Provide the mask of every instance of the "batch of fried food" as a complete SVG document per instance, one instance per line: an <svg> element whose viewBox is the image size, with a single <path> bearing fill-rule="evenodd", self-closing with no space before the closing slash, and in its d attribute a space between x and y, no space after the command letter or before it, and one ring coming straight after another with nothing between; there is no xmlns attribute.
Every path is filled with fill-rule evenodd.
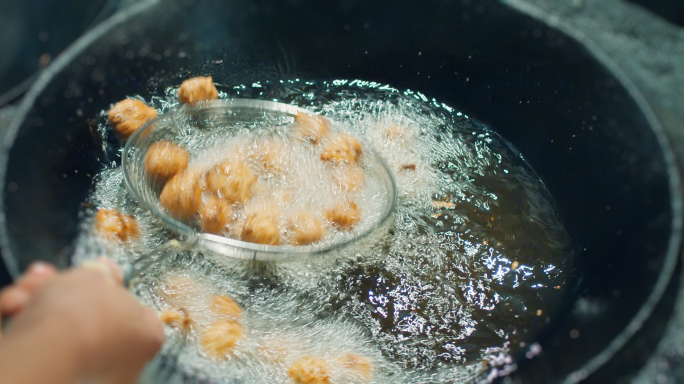
<svg viewBox="0 0 684 384"><path fill-rule="evenodd" d="M205 293L211 289L187 275L177 274L165 277L158 293L163 301L160 317L161 321L169 327L176 330L186 340L198 343L206 357L217 362L229 360L247 337L259 337L258 332L252 335L242 320L245 311L236 301L226 295ZM262 337L257 349L259 357L272 366L280 367L287 376L296 384L328 384L336 382L349 382L360 383L371 382L373 378L373 364L370 358L358 353L341 351L338 356L332 359L311 356L307 354L297 355L280 339L272 337ZM96 213L95 230L106 239L116 242L134 241L141 233L135 217L110 209L101 209Z"/></svg>
<svg viewBox="0 0 684 384"><path fill-rule="evenodd" d="M288 344L296 342L288 336L273 333L267 336L252 334L243 322L244 310L236 301L225 295L213 294L199 281L184 274L173 274L166 277L161 285L159 294L163 299L165 307L160 316L164 323L177 331L186 339L197 339L204 353L207 357L216 361L224 361L232 358L242 342L251 336L258 339L256 349L258 358L272 366L277 366L296 384L325 384L342 380L360 383L372 380L373 365L370 358L358 353L342 351L331 360L293 352Z"/></svg>
<svg viewBox="0 0 684 384"><path fill-rule="evenodd" d="M366 175L359 162L364 150L360 142L354 135L332 131L330 122L322 116L298 112L294 117L294 126L288 137L254 137L250 143L241 143L239 148L222 148L230 155L209 166L192 164L191 153L178 144L167 140L154 142L147 150L144 159L144 169L147 177L160 187L159 203L170 216L187 223L198 223L202 232L233 237L248 242L269 245L310 245L321 241L329 231L350 231L361 219L362 211L354 196L364 189ZM293 151L305 146L317 161L325 164L329 171L323 182L330 184L340 192L338 197L317 210L311 207L293 208L291 202L299 196L298 186L289 180L291 169L304 166L293 162ZM126 138L157 115L154 109L137 100L127 99L116 104L109 112L109 120L120 135ZM217 99L218 93L210 77L199 77L184 81L179 90L179 100L185 104ZM288 188L274 188L273 183L261 182L275 177L284 181ZM321 193L321 199L330 199Z"/></svg>
<svg viewBox="0 0 684 384"><path fill-rule="evenodd" d="M248 242L271 245L309 245L321 241L329 231L349 231L359 223L363 211L354 199L366 186L366 174L359 163L364 149L357 138L349 134L334 132L329 121L320 115L312 116L301 112L296 114L293 129L287 137L258 137L239 148L225 149L228 156L213 164L195 165L189 151L172 141L157 141L148 148L143 163L146 176L160 188L159 202L172 217L186 222L193 221L200 224L203 232L234 237ZM230 297L219 294L204 296L198 287L201 283L182 274L167 278L161 285L159 295L164 299L160 316L163 322L189 340L196 340L206 357L218 361L228 360L250 333L242 320L244 309ZM294 383L319 384L331 383L339 371L353 378L352 382L366 382L372 380L372 359L361 354L341 351L339 356L326 359L305 354L295 356L278 342L264 340L258 350L264 360L281 367L283 371ZM299 148L310 155L309 161L326 170L324 179L337 194L337 199L325 194L318 209L306 204L292 205L298 194L297 181L273 184L267 180L293 178L288 169L298 166L299 174L307 175L307 170L293 163L292 151ZM95 217L94 229L102 237L117 243L133 242L141 236L141 230L136 218L113 209L99 209ZM126 99L116 104L108 113L109 120L118 134L125 140L158 114L138 99ZM210 77L199 77L184 81L178 95L180 102L190 104L218 98L218 93ZM289 186L279 188L273 185Z"/></svg>

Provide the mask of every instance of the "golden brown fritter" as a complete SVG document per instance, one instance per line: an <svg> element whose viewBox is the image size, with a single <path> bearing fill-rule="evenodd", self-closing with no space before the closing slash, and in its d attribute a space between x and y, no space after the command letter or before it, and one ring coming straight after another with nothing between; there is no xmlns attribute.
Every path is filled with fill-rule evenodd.
<svg viewBox="0 0 684 384"><path fill-rule="evenodd" d="M202 226L203 232L219 235L223 233L231 220L233 212L233 205L227 201L216 196L207 196L204 200L199 209L199 220Z"/></svg>
<svg viewBox="0 0 684 384"><path fill-rule="evenodd" d="M362 355L353 353L349 353L339 357L338 361L343 367L352 371L356 374L363 378L368 380L372 378L372 363L370 359Z"/></svg>
<svg viewBox="0 0 684 384"><path fill-rule="evenodd" d="M193 327L195 323L193 319L190 316L188 310L182 307L177 308L173 308L165 310L161 313L160 318L163 323L175 328L177 328L184 332L190 331Z"/></svg>
<svg viewBox="0 0 684 384"><path fill-rule="evenodd" d="M363 170L358 166L354 164L344 165L335 168L332 175L333 180L344 192L353 192L360 191L365 185L366 176Z"/></svg>
<svg viewBox="0 0 684 384"><path fill-rule="evenodd" d="M182 220L191 218L197 213L202 202L202 194L203 190L202 179L202 174L198 169L190 168L175 175L165 185L160 196L160 202L161 206L168 210L170 214L174 217Z"/></svg>
<svg viewBox="0 0 684 384"><path fill-rule="evenodd" d="M320 156L321 160L332 162L336 164L353 164L357 163L363 151L362 145L356 137L342 133L338 133L329 138L324 145Z"/></svg>
<svg viewBox="0 0 684 384"><path fill-rule="evenodd" d="M320 115L311 116L305 113L299 112L295 116L295 125L294 132L295 136L315 145L319 143L330 134L330 122L322 116Z"/></svg>
<svg viewBox="0 0 684 384"><path fill-rule="evenodd" d="M255 152L255 159L257 163L265 171L272 174L281 175L287 171L288 163L288 156L291 150L285 143L274 139L265 139L256 143Z"/></svg>
<svg viewBox="0 0 684 384"><path fill-rule="evenodd" d="M246 217L241 234L241 240L249 242L270 245L281 245L281 238L279 225L281 218L281 214L280 210L275 203L269 200L255 203L249 206L245 211Z"/></svg>
<svg viewBox="0 0 684 384"><path fill-rule="evenodd" d="M288 374L295 384L327 384L331 382L330 371L330 367L326 360L308 356L304 356L291 365L288 370Z"/></svg>
<svg viewBox="0 0 684 384"><path fill-rule="evenodd" d="M243 311L239 304L235 302L232 298L222 295L214 295L211 300L211 310L216 314L233 318L238 318L242 315Z"/></svg>
<svg viewBox="0 0 684 384"><path fill-rule="evenodd" d="M282 188L272 191L270 197L276 202L282 206L286 206L292 203L294 199L293 194L291 190L286 188Z"/></svg>
<svg viewBox="0 0 684 384"><path fill-rule="evenodd" d="M151 144L147 151L144 160L144 168L147 175L151 177L165 182L167 180L179 172L186 170L189 162L189 154L184 148L170 141L161 141Z"/></svg>
<svg viewBox="0 0 684 384"><path fill-rule="evenodd" d="M224 319L213 324L203 331L201 337L201 343L205 351L209 357L219 360L224 360L230 357L237 343L244 338L245 332L243 325L238 321L234 319Z"/></svg>
<svg viewBox="0 0 684 384"><path fill-rule="evenodd" d="M108 118L114 128L123 138L127 138L147 122L158 116L156 110L148 106L142 101L135 99L125 99L114 105L108 112Z"/></svg>
<svg viewBox="0 0 684 384"><path fill-rule="evenodd" d="M292 348L294 341L287 336L275 334L277 335L269 335L263 338L259 343L258 352L260 356L268 362L280 364L285 362L290 352L288 348Z"/></svg>
<svg viewBox="0 0 684 384"><path fill-rule="evenodd" d="M185 299L192 299L201 293L202 289L197 281L184 274L173 274L165 279L161 290L164 297L170 301L176 303Z"/></svg>
<svg viewBox="0 0 684 384"><path fill-rule="evenodd" d="M184 80L179 90L178 96L181 103L192 104L202 101L206 101L216 99L218 98L218 92L214 84L211 76L205 77L200 76Z"/></svg>
<svg viewBox="0 0 684 384"><path fill-rule="evenodd" d="M348 200L337 202L333 207L331 207L325 211L325 216L332 224L340 229L345 230L351 229L354 225L360 221L361 217L361 209L354 201Z"/></svg>
<svg viewBox="0 0 684 384"><path fill-rule="evenodd" d="M319 241L324 237L326 230L323 221L316 215L308 211L300 211L295 213L289 218L287 226L288 236L292 245L296 246L301 245L308 245Z"/></svg>
<svg viewBox="0 0 684 384"><path fill-rule="evenodd" d="M404 129L397 124L393 124L384 130L384 137L389 140L392 141L403 139L405 136Z"/></svg>
<svg viewBox="0 0 684 384"><path fill-rule="evenodd" d="M411 163L409 164L403 164L400 166L398 168L399 171L414 171L417 169L417 165L415 163Z"/></svg>
<svg viewBox="0 0 684 384"><path fill-rule="evenodd" d="M453 208L457 205L455 203L447 201L438 201L432 200L431 203L432 207L436 209L448 209Z"/></svg>
<svg viewBox="0 0 684 384"><path fill-rule="evenodd" d="M252 189L256 182L257 178L243 161L237 160L225 161L212 168L207 174L206 180L207 190L230 202L245 203L252 197Z"/></svg>
<svg viewBox="0 0 684 384"><path fill-rule="evenodd" d="M139 226L136 218L122 213L117 210L111 209L99 209L96 215L95 222L95 230L103 237L113 241L120 241L124 242L138 238L140 234Z"/></svg>

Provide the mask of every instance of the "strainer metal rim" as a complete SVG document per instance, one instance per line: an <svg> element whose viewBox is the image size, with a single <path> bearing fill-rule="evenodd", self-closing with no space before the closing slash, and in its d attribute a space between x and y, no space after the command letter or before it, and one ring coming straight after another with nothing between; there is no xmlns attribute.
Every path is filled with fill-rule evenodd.
<svg viewBox="0 0 684 384"><path fill-rule="evenodd" d="M170 111L147 122L130 136L124 147L122 155L122 166L125 185L138 203L161 220L163 225L172 231L185 238L187 242L211 249L234 259L243 260L276 261L290 261L323 254L343 248L367 237L385 224L395 210L397 198L396 188L396 181L394 175L386 161L372 148L366 148L366 153L370 152L376 159L389 180L387 193L389 201L379 219L368 228L358 235L350 239L320 247L314 245L302 246L281 246L257 244L223 236L199 232L166 214L155 206L148 204L130 177L128 171L131 166L129 162L129 155L134 149L139 137L143 135L161 119L166 118L181 111L204 110L215 108L229 109L235 107L260 109L266 111L273 111L282 112L294 116L298 111L313 116L314 112L292 105L273 101L253 99L230 98L201 102L194 105L183 105Z"/></svg>

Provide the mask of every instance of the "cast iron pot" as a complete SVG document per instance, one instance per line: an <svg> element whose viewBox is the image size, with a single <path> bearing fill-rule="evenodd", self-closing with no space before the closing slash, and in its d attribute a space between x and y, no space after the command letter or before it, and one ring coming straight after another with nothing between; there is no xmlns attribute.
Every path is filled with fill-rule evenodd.
<svg viewBox="0 0 684 384"><path fill-rule="evenodd" d="M510 368L515 371L505 380L519 382L612 382L642 364L663 328L660 322L672 305L662 297L676 288L671 282L680 245L682 209L679 173L668 141L654 116L628 79L611 71L584 47L566 35L494 1L424 1L408 3L348 0L337 2L297 0L257 1L188 0L184 1L144 1L116 15L80 39L47 68L19 106L17 117L6 130L0 161L3 210L0 231L3 259L15 278L34 260L47 260L68 267L82 207L96 174L107 164L120 161L118 141L105 142L97 129L97 116L113 102L136 93L148 98L192 75L211 74L217 83L229 85L279 79L362 79L419 91L457 108L486 123L513 143L544 181L579 252L578 274L565 311L549 318L547 331Z"/></svg>

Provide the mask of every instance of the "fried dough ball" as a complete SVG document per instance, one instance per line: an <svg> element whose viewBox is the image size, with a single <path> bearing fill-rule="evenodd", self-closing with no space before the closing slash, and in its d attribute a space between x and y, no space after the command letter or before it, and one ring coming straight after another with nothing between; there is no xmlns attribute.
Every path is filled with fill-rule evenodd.
<svg viewBox="0 0 684 384"><path fill-rule="evenodd" d="M290 151L288 147L285 143L271 139L266 139L257 143L255 157L257 162L266 172L278 175L287 171L287 157Z"/></svg>
<svg viewBox="0 0 684 384"><path fill-rule="evenodd" d="M364 171L357 165L349 164L351 165L345 165L335 168L332 175L334 181L344 192L355 192L364 188L366 177Z"/></svg>
<svg viewBox="0 0 684 384"><path fill-rule="evenodd" d="M457 205L455 203L447 201L438 201L432 200L431 203L432 207L436 209L448 209L453 208Z"/></svg>
<svg viewBox="0 0 684 384"><path fill-rule="evenodd" d="M361 209L354 201L346 200L337 203L332 207L325 211L325 216L332 224L341 229L346 230L350 229L361 220Z"/></svg>
<svg viewBox="0 0 684 384"><path fill-rule="evenodd" d="M279 225L281 217L280 210L274 202L270 201L263 201L251 205L245 210L246 217L240 237L244 241L261 244L272 245L279 245L281 242L280 230Z"/></svg>
<svg viewBox="0 0 684 384"><path fill-rule="evenodd" d="M404 129L397 124L392 124L392 125L385 129L384 132L384 137L389 140L391 141L403 139L405 135Z"/></svg>
<svg viewBox="0 0 684 384"><path fill-rule="evenodd" d="M315 145L322 141L326 137L330 134L330 123L327 119L320 115L311 116L302 112L298 112L295 116L295 125L294 132L296 136Z"/></svg>
<svg viewBox="0 0 684 384"><path fill-rule="evenodd" d="M127 138L151 119L156 118L158 115L155 109L148 106L142 101L135 99L124 99L113 106L108 112L108 118L116 130L123 138Z"/></svg>
<svg viewBox="0 0 684 384"><path fill-rule="evenodd" d="M252 197L252 187L256 184L257 178L243 161L236 160L234 161L225 161L212 168L207 174L206 181L208 190L216 194L220 197L232 202L244 203Z"/></svg>
<svg viewBox="0 0 684 384"><path fill-rule="evenodd" d="M365 379L372 379L372 363L370 359L362 355L357 354L353 353L349 353L339 357L338 361L343 367L353 371L357 374Z"/></svg>
<svg viewBox="0 0 684 384"><path fill-rule="evenodd" d="M202 195L203 189L201 172L197 169L191 168L177 174L170 179L164 187L160 196L160 204L169 211L171 215L179 219L188 219L192 217L197 213L202 201Z"/></svg>
<svg viewBox="0 0 684 384"><path fill-rule="evenodd" d="M417 165L415 163L411 163L409 164L403 164L400 166L398 168L399 171L414 171L417 169Z"/></svg>
<svg viewBox="0 0 684 384"><path fill-rule="evenodd" d="M144 168L147 175L163 181L167 180L179 172L186 170L189 162L189 154L185 149L176 144L169 141L160 141L152 144L148 149L144 159Z"/></svg>
<svg viewBox="0 0 684 384"><path fill-rule="evenodd" d="M408 126L394 123L385 127L382 132L383 136L387 143L395 147L406 147L412 143L415 139L416 133Z"/></svg>
<svg viewBox="0 0 684 384"><path fill-rule="evenodd" d="M323 222L314 214L308 211L301 211L294 214L289 218L287 227L290 240L292 245L296 246L301 245L308 245L321 240L324 236L326 231Z"/></svg>
<svg viewBox="0 0 684 384"><path fill-rule="evenodd" d="M414 137L414 134L405 126L397 124L392 124L384 130L383 134L385 139L392 142L403 144L407 144L410 139Z"/></svg>
<svg viewBox="0 0 684 384"><path fill-rule="evenodd" d="M234 318L238 318L243 314L243 309L234 300L227 296L221 295L217 295L212 297L211 302L211 308L214 313L225 316Z"/></svg>
<svg viewBox="0 0 684 384"><path fill-rule="evenodd" d="M175 302L184 298L193 298L200 294L201 288L198 283L198 282L186 275L177 275L175 274L168 277L163 283L162 292L165 297Z"/></svg>
<svg viewBox="0 0 684 384"><path fill-rule="evenodd" d="M191 330L194 325L194 320L190 316L188 310L182 307L174 308L168 309L161 313L160 318L163 323L175 328L179 328L181 330L185 332Z"/></svg>
<svg viewBox="0 0 684 384"><path fill-rule="evenodd" d="M362 146L358 139L351 135L339 133L330 137L324 146L320 156L321 160L328 161L338 164L353 164L358 161L363 151Z"/></svg>
<svg viewBox="0 0 684 384"><path fill-rule="evenodd" d="M214 84L211 76L205 77L200 76L184 80L179 90L178 96L181 103L192 104L202 101L206 101L216 99L218 98L218 92Z"/></svg>
<svg viewBox="0 0 684 384"><path fill-rule="evenodd" d="M287 358L289 353L288 346L293 345L293 340L283 335L269 335L260 341L258 349L259 355L267 361L274 363L283 363Z"/></svg>
<svg viewBox="0 0 684 384"><path fill-rule="evenodd" d="M123 214L117 210L111 209L99 209L96 215L95 226L96 231L103 237L112 241L121 241L123 242L137 238L140 234L140 231L138 223L135 217L129 215Z"/></svg>
<svg viewBox="0 0 684 384"><path fill-rule="evenodd" d="M281 205L286 205L291 204L294 198L292 191L288 189L284 188L280 189L277 189L271 193L271 196L274 201Z"/></svg>
<svg viewBox="0 0 684 384"><path fill-rule="evenodd" d="M234 319L224 319L209 326L201 335L201 342L204 349L208 356L215 359L222 360L229 358L237 343L244 337L245 331L241 323Z"/></svg>
<svg viewBox="0 0 684 384"><path fill-rule="evenodd" d="M205 232L219 235L223 233L231 219L233 212L233 206L225 200L214 196L207 196L199 209L199 219L202 226L202 230Z"/></svg>
<svg viewBox="0 0 684 384"><path fill-rule="evenodd" d="M288 370L288 374L296 384L327 384L331 382L330 371L330 366L325 360L308 356L304 356L291 365Z"/></svg>

